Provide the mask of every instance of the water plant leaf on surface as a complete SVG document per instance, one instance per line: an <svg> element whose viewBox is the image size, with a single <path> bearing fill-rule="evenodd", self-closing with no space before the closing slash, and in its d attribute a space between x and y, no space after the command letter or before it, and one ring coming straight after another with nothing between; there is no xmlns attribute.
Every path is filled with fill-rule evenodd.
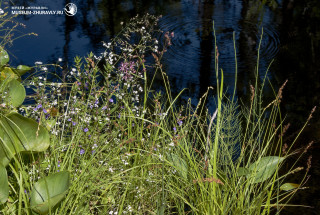
<svg viewBox="0 0 320 215"><path fill-rule="evenodd" d="M0 45L0 67L1 67L9 62L9 56L7 52L8 51L5 51Z"/></svg>
<svg viewBox="0 0 320 215"><path fill-rule="evenodd" d="M7 173L6 169L0 162L0 203L2 204L6 202L8 198L9 194L9 189Z"/></svg>
<svg viewBox="0 0 320 215"><path fill-rule="evenodd" d="M46 150L49 146L50 141L48 132L45 128L41 126L35 121L27 118L17 113L13 112L5 116L3 114L0 118L0 135L1 139L0 146L0 164L6 166L14 155L22 151L31 151L38 152Z"/></svg>
<svg viewBox="0 0 320 215"><path fill-rule="evenodd" d="M298 184L292 183L286 183L282 185L281 184L280 190L287 191L289 191L297 188L301 185Z"/></svg>
<svg viewBox="0 0 320 215"><path fill-rule="evenodd" d="M184 179L187 179L188 173L188 166L185 160L178 156L178 155L171 153L168 156L168 160L171 162L174 167Z"/></svg>
<svg viewBox="0 0 320 215"><path fill-rule="evenodd" d="M68 171L60 171L62 172L55 173L48 176L39 180L39 181L35 183L32 189L30 197L30 202L31 208L35 211L40 214L46 214L63 199L68 191L69 187L70 179L70 175Z"/></svg>
<svg viewBox="0 0 320 215"><path fill-rule="evenodd" d="M31 67L24 65L19 65L14 71L20 76L21 76L32 69Z"/></svg>
<svg viewBox="0 0 320 215"><path fill-rule="evenodd" d="M17 107L21 105L23 102L26 96L26 92L24 87L20 82L15 79L12 79L7 85L5 89L8 93L5 99L5 101L8 105L12 105L13 107Z"/></svg>
<svg viewBox="0 0 320 215"><path fill-rule="evenodd" d="M272 176L278 167L278 166L284 159L284 157L270 156L266 156L268 157L263 157L259 160L250 165L249 170L253 172L251 173L254 174L254 183L257 183L262 182L266 180Z"/></svg>

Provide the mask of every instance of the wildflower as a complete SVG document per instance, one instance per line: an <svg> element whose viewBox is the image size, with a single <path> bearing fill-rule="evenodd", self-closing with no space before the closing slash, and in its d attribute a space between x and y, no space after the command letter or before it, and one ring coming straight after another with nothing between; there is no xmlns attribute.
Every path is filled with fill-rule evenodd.
<svg viewBox="0 0 320 215"><path fill-rule="evenodd" d="M62 62L64 60L62 58L58 58L58 62Z"/></svg>
<svg viewBox="0 0 320 215"><path fill-rule="evenodd" d="M46 115L47 111L47 110L43 108L43 111Z"/></svg>
<svg viewBox="0 0 320 215"><path fill-rule="evenodd" d="M176 132L176 127L173 128L174 132Z"/></svg>
<svg viewBox="0 0 320 215"><path fill-rule="evenodd" d="M111 98L110 97L109 102L113 103L115 101Z"/></svg>
<svg viewBox="0 0 320 215"><path fill-rule="evenodd" d="M72 118L69 118L68 120L69 122L72 121Z"/></svg>
<svg viewBox="0 0 320 215"><path fill-rule="evenodd" d="M181 121L182 120L178 121L179 126L180 126L184 123Z"/></svg>
<svg viewBox="0 0 320 215"><path fill-rule="evenodd" d="M83 149L80 150L80 155L83 155L85 152L85 150Z"/></svg>
<svg viewBox="0 0 320 215"><path fill-rule="evenodd" d="M72 125L75 126L76 124L76 122L72 122Z"/></svg>
<svg viewBox="0 0 320 215"><path fill-rule="evenodd" d="M0 15L4 14L4 11L1 7L0 10Z"/></svg>
<svg viewBox="0 0 320 215"><path fill-rule="evenodd" d="M101 108L103 109L101 110L106 110L107 108L107 106L105 106Z"/></svg>
<svg viewBox="0 0 320 215"><path fill-rule="evenodd" d="M87 132L88 132L88 128L86 128L82 131Z"/></svg>

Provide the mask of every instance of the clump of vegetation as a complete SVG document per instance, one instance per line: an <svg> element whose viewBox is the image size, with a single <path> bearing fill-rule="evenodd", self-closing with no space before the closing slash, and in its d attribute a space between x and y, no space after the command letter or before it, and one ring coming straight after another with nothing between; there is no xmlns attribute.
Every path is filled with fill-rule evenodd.
<svg viewBox="0 0 320 215"><path fill-rule="evenodd" d="M0 157L1 179L7 178L0 188L1 211L5 214L120 214L262 214L279 213L287 205L292 195L302 188L305 178L298 184L289 183L285 177L303 169L295 166L288 170L279 172L286 160L292 153L282 145L282 139L286 129L279 110L282 88L275 95L275 99L266 106L262 106L263 89L267 79L252 86L252 95L250 104L239 106L238 101L224 95L223 72L218 65L218 54L216 50L216 60L217 94L215 98L218 108L212 116L207 110L200 110L201 118L198 114L200 105L194 109L189 100L186 106L179 106L176 102L178 97L172 97L168 79L161 65L161 59L174 35L169 32L164 33L164 41L158 41L153 38L158 18L150 15L134 18L123 29L117 37L104 45L106 49L102 56L95 56L91 53L85 58L76 57L74 66L70 69L65 77L58 77L60 67L44 65L39 61L33 68L36 75L30 76L22 81L25 86L35 93L28 96L34 101L24 105L25 89L20 86L20 76L15 76L19 70L8 66L8 60L1 61L1 83L0 154L7 151L8 145L14 141L20 150L12 150L5 163ZM163 78L164 91L155 90L151 87L156 75ZM15 104L14 96L23 94L21 101ZM7 87L9 82L14 80L17 88ZM11 122L14 132L8 131L7 126ZM1 48L1 59L8 54ZM35 148L25 148L26 144L32 143ZM22 120L12 119L12 115L19 116ZM47 145L40 150L34 150L43 144ZM31 68L23 66L25 72L29 72ZM31 122L32 126L25 126L25 121ZM41 140L42 132L46 137ZM12 77L7 75L9 70Z"/></svg>

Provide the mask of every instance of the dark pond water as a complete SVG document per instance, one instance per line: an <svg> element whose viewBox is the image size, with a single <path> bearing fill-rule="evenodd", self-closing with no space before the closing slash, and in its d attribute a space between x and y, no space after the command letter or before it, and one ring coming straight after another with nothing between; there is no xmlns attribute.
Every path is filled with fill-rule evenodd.
<svg viewBox="0 0 320 215"><path fill-rule="evenodd" d="M164 67L171 81L172 87L176 92L184 88L189 88L182 98L192 97L195 102L206 90L209 85L215 86L214 57L214 40L212 32L212 23L214 19L220 57L219 62L225 73L225 84L229 86L229 91L233 92L235 68L233 41L233 32L235 32L238 66L237 97L246 100L250 91L248 86L254 79L259 39L263 28L263 36L260 54L260 70L263 75L270 63L274 59L268 76L276 90L288 78L288 83L285 89L282 104L282 111L287 114L287 121L292 124L288 132L294 134L308 117L311 108L320 104L320 0L180 0L106 0L70 1L60 0L52 1L38 0L22 1L12 0L16 6L44 6L51 10L62 10L68 2L76 3L78 9L77 14L71 17L64 15L21 15L17 18L28 27L22 31L38 33L37 37L30 36L16 41L9 50L12 57L12 64L16 65L20 64L33 65L37 60L46 63L57 62L58 58L62 58L65 64L72 65L73 58L77 55L83 56L92 51L97 55L103 51L101 41L107 41L119 32L121 28L120 22L126 22L135 15L149 13L163 16L159 22L160 29L164 31L173 31L175 35L163 61ZM312 149L313 158L311 176L307 185L311 188L303 191L294 200L296 204L312 205L313 209L298 208L286 210L283 214L317 214L320 209L320 198L317 178L319 178L320 124L319 111L316 111L312 120L305 133L298 141L297 147L306 146L312 139L315 143ZM270 88L265 90L267 98L272 96L272 92ZM306 166L307 155L299 165ZM212 107L212 101L209 101L209 107Z"/></svg>

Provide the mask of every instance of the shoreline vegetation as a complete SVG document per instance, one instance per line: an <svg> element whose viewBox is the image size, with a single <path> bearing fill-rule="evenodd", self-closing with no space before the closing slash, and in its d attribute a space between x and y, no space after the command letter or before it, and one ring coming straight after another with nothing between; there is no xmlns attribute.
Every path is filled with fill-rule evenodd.
<svg viewBox="0 0 320 215"><path fill-rule="evenodd" d="M91 53L86 57L76 57L72 68L64 70L58 65L45 65L38 61L34 67L21 65L15 68L11 67L5 46L10 40L11 31L3 31L0 54L0 72L1 76L0 93L0 210L4 214L191 214L278 214L286 207L309 207L301 205L291 205L290 200L294 194L304 187L311 164L311 157L305 169L294 164L288 169L283 167L288 157L299 152L290 150L312 116L313 108L304 126L290 145L283 143L283 137L289 125L285 125L279 108L285 84L274 94L274 100L267 104L262 103L264 86L270 84L266 75L259 80L259 44L256 74L256 80L252 80L250 104L242 104L236 98L235 91L232 97L226 96L222 70L218 62L219 58L218 46L215 55L216 89L217 93L213 98L209 98L207 93L201 98L197 107L192 107L190 99L184 107L176 103L182 91L176 97L172 96L168 77L162 69L161 60L174 36L174 32L164 32L161 42L152 37L157 31L157 17L148 15L134 17L112 41L103 44L105 51L101 56L95 56ZM212 115L200 104L205 99L215 99L216 110ZM299 183L289 181L287 177L299 171L306 171ZM161 77L163 90L152 89L156 77ZM1 30L11 17L3 13L0 17ZM310 145L299 154L299 158L307 152Z"/></svg>

